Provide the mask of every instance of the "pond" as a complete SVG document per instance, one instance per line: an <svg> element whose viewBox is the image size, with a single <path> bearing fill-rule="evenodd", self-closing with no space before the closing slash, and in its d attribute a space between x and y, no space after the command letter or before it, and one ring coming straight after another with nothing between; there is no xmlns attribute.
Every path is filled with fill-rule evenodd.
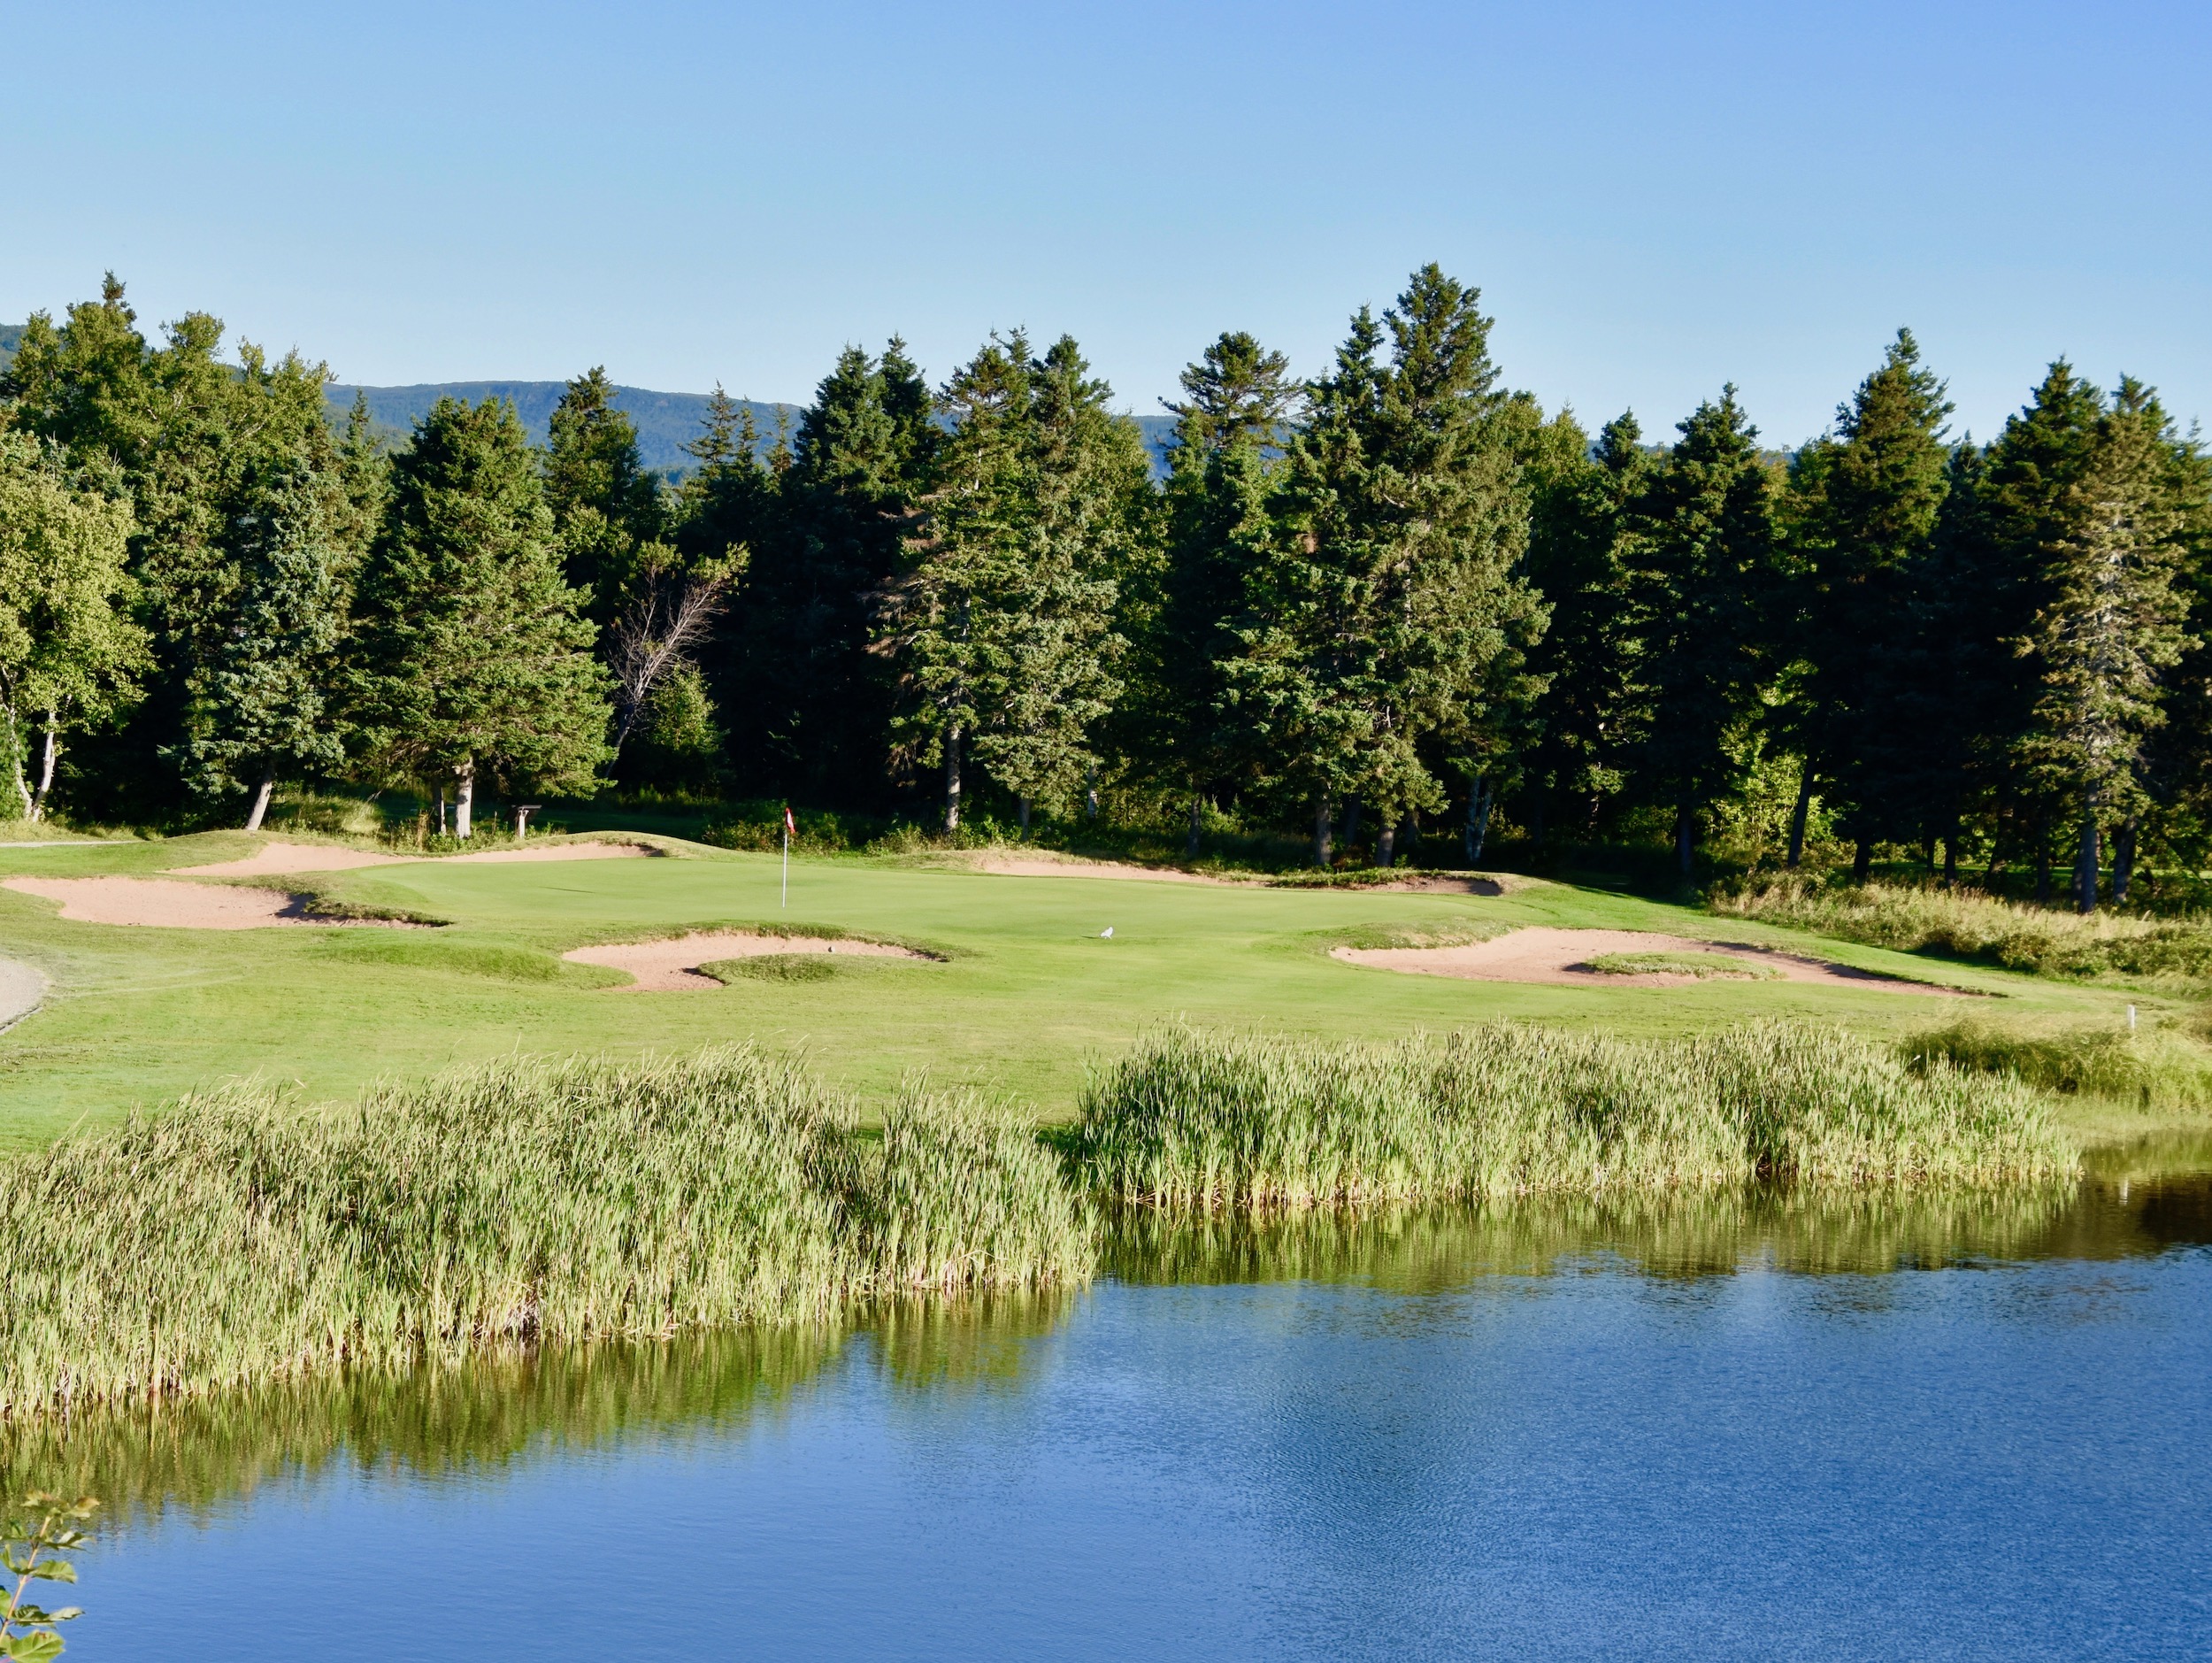
<svg viewBox="0 0 2212 1663"><path fill-rule="evenodd" d="M12 1481L97 1489L117 1515L81 1563L72 1659L635 1659L2182 1658L2212 1656L2212 1148L2180 1144L2111 1156L2078 1188L1901 1207L1755 1195L1665 1205L1577 1203L1241 1229L1126 1231L1095 1286L1067 1299L887 1310L848 1329L733 1335L487 1362L406 1380L334 1382L21 1437L5 1451Z"/></svg>

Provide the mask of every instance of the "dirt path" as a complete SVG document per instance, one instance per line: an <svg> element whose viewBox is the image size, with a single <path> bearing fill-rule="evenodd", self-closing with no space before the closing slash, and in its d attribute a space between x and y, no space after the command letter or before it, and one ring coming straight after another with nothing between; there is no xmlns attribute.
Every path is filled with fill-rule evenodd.
<svg viewBox="0 0 2212 1663"><path fill-rule="evenodd" d="M697 970L700 965L727 959L794 954L820 954L927 960L927 955L909 949L875 942L782 936L726 931L695 934L672 940L602 945L574 950L563 955L566 960L620 969L634 977L632 984L614 991L707 990L724 985Z"/></svg>
<svg viewBox="0 0 2212 1663"><path fill-rule="evenodd" d="M180 875L239 877L332 872L401 864L505 864L661 857L663 851L641 843L595 841L492 851L452 856L406 857L332 845L269 843L248 858L172 869Z"/></svg>
<svg viewBox="0 0 2212 1663"><path fill-rule="evenodd" d="M1589 968L1589 959L1607 953L1719 952L1740 958L1774 978L1796 982L1936 997L1973 997L1963 990L1930 985L1747 943L1697 940L1651 932L1540 928L1521 928L1484 943L1451 947L1371 950L1336 948L1331 956L1347 962L1403 972L1480 981L1610 987L1674 987L1700 982L1693 974L1607 974Z"/></svg>
<svg viewBox="0 0 2212 1663"><path fill-rule="evenodd" d="M43 999L48 984L45 975L31 966L14 959L0 959L0 1032L6 1029L37 1008Z"/></svg>
<svg viewBox="0 0 2212 1663"><path fill-rule="evenodd" d="M64 920L111 925L222 930L295 926L315 928L372 925L392 927L393 920L318 919L306 915L308 897L277 890L161 879L119 877L46 879L17 877L0 881L0 887L58 902Z"/></svg>

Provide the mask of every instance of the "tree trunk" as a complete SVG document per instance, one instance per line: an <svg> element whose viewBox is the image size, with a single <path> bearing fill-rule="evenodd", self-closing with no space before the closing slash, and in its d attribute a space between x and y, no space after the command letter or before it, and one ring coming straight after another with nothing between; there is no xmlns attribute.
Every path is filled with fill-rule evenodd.
<svg viewBox="0 0 2212 1663"><path fill-rule="evenodd" d="M1679 875L1686 884L1694 877L1694 815L1691 807L1686 804L1678 806L1676 836Z"/></svg>
<svg viewBox="0 0 2212 1663"><path fill-rule="evenodd" d="M2052 851L2052 831L2049 814L2046 812L2039 817L2037 827L2037 848L2035 860L2034 897L2037 905L2047 905L2051 897Z"/></svg>
<svg viewBox="0 0 2212 1663"><path fill-rule="evenodd" d="M1807 833L1813 782L1812 770L1809 761L1801 772L1801 781L1791 820L1786 863L1787 869L1795 870L1801 866Z"/></svg>
<svg viewBox="0 0 2212 1663"><path fill-rule="evenodd" d="M1099 812L1099 797L1097 767L1096 762L1093 760L1088 766L1086 793L1086 812L1087 820L1096 821Z"/></svg>
<svg viewBox="0 0 2212 1663"><path fill-rule="evenodd" d="M1375 855L1375 865L1388 869L1394 865L1395 851L1396 826L1394 822L1385 822L1379 830Z"/></svg>
<svg viewBox="0 0 2212 1663"><path fill-rule="evenodd" d="M1018 797L1018 816L1020 841L1026 842L1029 835L1032 803L1027 796Z"/></svg>
<svg viewBox="0 0 2212 1663"><path fill-rule="evenodd" d="M1955 820L1947 829L1944 839L1945 853L1941 882L1944 889L1950 890L1955 889L1957 877L1959 828Z"/></svg>
<svg viewBox="0 0 2212 1663"><path fill-rule="evenodd" d="M474 783L474 766L472 758L463 762L457 770L457 784L454 824L456 839L465 842L472 837Z"/></svg>
<svg viewBox="0 0 2212 1663"><path fill-rule="evenodd" d="M2133 873L2139 828L2139 820L2131 815L2115 831L2114 844L2113 899L2116 905L2124 905L2128 902Z"/></svg>
<svg viewBox="0 0 2212 1663"><path fill-rule="evenodd" d="M1357 839L1361 825L1363 806L1361 800L1356 797L1347 806L1342 835L1348 847Z"/></svg>
<svg viewBox="0 0 2212 1663"><path fill-rule="evenodd" d="M265 766L243 829L248 832L257 832L261 829L273 792L276 774L273 760Z"/></svg>
<svg viewBox="0 0 2212 1663"><path fill-rule="evenodd" d="M43 730L41 775L29 818L35 821L42 820L51 790L58 749L57 715L50 711Z"/></svg>
<svg viewBox="0 0 2212 1663"><path fill-rule="evenodd" d="M6 712L8 730L8 747L13 782L22 805L23 818L28 820L35 818L35 805L23 769L23 756L20 745L19 731L14 712L11 707Z"/></svg>
<svg viewBox="0 0 2212 1663"><path fill-rule="evenodd" d="M1494 803L1494 797L1479 781L1476 785L1481 799L1479 813L1475 812L1474 799L1471 795L1471 820L1468 829L1468 857L1471 866L1479 864L1484 852L1487 826Z"/></svg>
<svg viewBox="0 0 2212 1663"><path fill-rule="evenodd" d="M436 802L436 835L442 839L447 835L447 794L442 782L438 789Z"/></svg>
<svg viewBox="0 0 2212 1663"><path fill-rule="evenodd" d="M1872 853L1872 843L1870 837L1861 836L1856 841L1854 856L1853 880L1854 884L1863 886L1870 881Z"/></svg>
<svg viewBox="0 0 2212 1663"><path fill-rule="evenodd" d="M1186 862L1195 862L1200 853L1202 833L1202 797L1194 791L1190 803L1186 852Z"/></svg>
<svg viewBox="0 0 2212 1663"><path fill-rule="evenodd" d="M1315 866L1326 869L1331 866L1333 855L1332 822L1332 804L1325 793L1317 800L1313 851Z"/></svg>
<svg viewBox="0 0 2212 1663"><path fill-rule="evenodd" d="M1463 844L1465 861L1471 868L1479 860L1480 838L1478 828L1479 817L1481 813L1484 796L1484 781L1480 775L1470 777L1466 814L1463 832Z"/></svg>
<svg viewBox="0 0 2212 1663"><path fill-rule="evenodd" d="M2099 870L2101 862L2100 830L2095 810L2095 801L2093 796L2085 805L2080 833L2077 868L2077 900L2079 912L2084 914L2094 913L2098 905Z"/></svg>
<svg viewBox="0 0 2212 1663"><path fill-rule="evenodd" d="M945 792L944 833L949 836L959 830L962 786L960 753L961 732L956 726L949 730L944 741Z"/></svg>

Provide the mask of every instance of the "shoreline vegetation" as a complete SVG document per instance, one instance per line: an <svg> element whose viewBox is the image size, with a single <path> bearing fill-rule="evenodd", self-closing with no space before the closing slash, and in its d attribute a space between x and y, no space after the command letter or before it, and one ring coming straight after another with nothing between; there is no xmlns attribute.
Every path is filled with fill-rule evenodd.
<svg viewBox="0 0 2212 1663"><path fill-rule="evenodd" d="M1502 1025L1445 1037L1347 1046L1170 1029L1094 1080L1075 1128L1042 1136L968 1100L909 1089L872 1132L841 1096L746 1048L627 1065L523 1059L375 1091L349 1107L311 1110L261 1086L198 1097L0 1166L0 1232L12 1284L0 1317L0 1416L19 1420L96 1405L182 1397L349 1368L406 1368L524 1344L642 1338L795 1320L817 1321L872 1301L1072 1290L1096 1273L1104 1215L1118 1207L1196 1215L1548 1196L1737 1192L1760 1182L1858 1196L2048 1186L2076 1172L2076 1151L2032 1089L1924 1059L1917 1066L1839 1034L1770 1025L1678 1041L1629 1041Z"/></svg>

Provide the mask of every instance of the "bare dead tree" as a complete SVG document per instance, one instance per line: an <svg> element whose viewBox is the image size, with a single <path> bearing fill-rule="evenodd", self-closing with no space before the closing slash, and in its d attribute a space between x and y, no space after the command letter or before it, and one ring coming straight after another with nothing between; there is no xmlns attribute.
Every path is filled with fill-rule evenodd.
<svg viewBox="0 0 2212 1663"><path fill-rule="evenodd" d="M715 619L728 600L740 568L734 562L708 565L685 574L659 570L650 574L637 597L609 629L611 666L618 681L613 743L618 751L631 735L649 705L653 693L667 674L705 638Z"/></svg>

